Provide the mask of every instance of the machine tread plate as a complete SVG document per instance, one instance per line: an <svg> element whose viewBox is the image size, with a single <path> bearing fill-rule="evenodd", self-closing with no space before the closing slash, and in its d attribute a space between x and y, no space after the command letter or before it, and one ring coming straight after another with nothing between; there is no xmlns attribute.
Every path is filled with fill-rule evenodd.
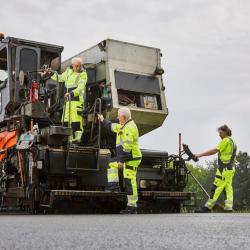
<svg viewBox="0 0 250 250"><path fill-rule="evenodd" d="M126 194L121 192L114 192L96 191L90 191L72 190L50 190L51 195L55 196L53 197L60 196L74 196L95 197L121 197L126 196Z"/></svg>
<svg viewBox="0 0 250 250"><path fill-rule="evenodd" d="M140 194L143 197L163 198L164 199L179 199L188 200L194 197L195 197L195 193L191 192L185 192L167 191L141 191Z"/></svg>

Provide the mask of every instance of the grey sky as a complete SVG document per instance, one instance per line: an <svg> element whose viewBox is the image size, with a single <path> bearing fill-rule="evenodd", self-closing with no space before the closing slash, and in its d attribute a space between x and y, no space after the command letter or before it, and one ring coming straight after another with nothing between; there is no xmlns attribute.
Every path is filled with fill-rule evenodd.
<svg viewBox="0 0 250 250"><path fill-rule="evenodd" d="M105 0L101 1L93 0L89 1L77 0L68 1L58 0L45 0L41 1L27 0L19 1L10 0L1 2L1 14L0 31L4 31L8 35L62 45L66 48L63 53L64 59L89 47L108 37L117 39L161 48L164 57L162 63L166 73L164 77L166 88L167 103L170 113L163 126L159 129L141 138L143 148L163 149L173 153L177 152L178 133L182 132L184 141L189 144L194 151L201 151L215 146L219 140L215 129L220 125L226 123L232 128L234 137L240 149L250 152L250 82L250 1L246 0L169 0L135 1Z"/></svg>

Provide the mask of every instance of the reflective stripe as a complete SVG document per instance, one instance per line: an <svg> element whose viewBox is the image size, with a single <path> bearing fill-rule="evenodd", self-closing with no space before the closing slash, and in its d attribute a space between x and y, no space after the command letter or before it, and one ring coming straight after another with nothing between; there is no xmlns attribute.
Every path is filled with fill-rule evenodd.
<svg viewBox="0 0 250 250"><path fill-rule="evenodd" d="M121 138L120 143L124 143L122 144L126 143L129 144L133 144L133 141L129 140L122 140Z"/></svg>
<svg viewBox="0 0 250 250"><path fill-rule="evenodd" d="M75 131L74 133L74 137L72 141L77 142L81 142L82 132L83 131Z"/></svg>
<svg viewBox="0 0 250 250"><path fill-rule="evenodd" d="M108 179L108 183L113 182L119 182L118 169L110 168L108 170L107 168Z"/></svg>
<svg viewBox="0 0 250 250"><path fill-rule="evenodd" d="M71 84L67 83L69 84L65 83L65 88L68 89L73 89L74 87L74 89L78 87L78 84Z"/></svg>
<svg viewBox="0 0 250 250"><path fill-rule="evenodd" d="M233 201L229 200L225 200L225 205L224 210L230 210L228 211L232 210L233 206Z"/></svg>
<svg viewBox="0 0 250 250"><path fill-rule="evenodd" d="M120 145L124 146L122 145L125 144L125 143L131 145L135 142L128 140L124 140L124 141L121 139L120 139L118 144L117 145L117 146Z"/></svg>
<svg viewBox="0 0 250 250"><path fill-rule="evenodd" d="M119 182L119 177L118 176L114 177L108 176L108 183L115 182Z"/></svg>
<svg viewBox="0 0 250 250"><path fill-rule="evenodd" d="M108 169L108 174L118 174L118 169Z"/></svg>
<svg viewBox="0 0 250 250"><path fill-rule="evenodd" d="M206 207L210 209L210 211L213 207L215 203L212 199L210 199L206 202L205 207Z"/></svg>
<svg viewBox="0 0 250 250"><path fill-rule="evenodd" d="M138 196L136 195L127 195L128 202L127 205L130 206L137 207L137 202Z"/></svg>

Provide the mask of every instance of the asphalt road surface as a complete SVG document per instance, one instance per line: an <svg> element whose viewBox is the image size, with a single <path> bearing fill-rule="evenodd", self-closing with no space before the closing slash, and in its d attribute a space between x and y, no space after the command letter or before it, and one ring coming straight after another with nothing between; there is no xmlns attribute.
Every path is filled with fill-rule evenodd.
<svg viewBox="0 0 250 250"><path fill-rule="evenodd" d="M151 250L162 249L221 249L235 249L239 250L246 249L250 249L250 214L160 214L156 215L57 215L43 215L39 216L27 215L0 215L0 249L20 249L24 250L33 249L44 249L48 250L57 249L120 249L147 249Z"/></svg>

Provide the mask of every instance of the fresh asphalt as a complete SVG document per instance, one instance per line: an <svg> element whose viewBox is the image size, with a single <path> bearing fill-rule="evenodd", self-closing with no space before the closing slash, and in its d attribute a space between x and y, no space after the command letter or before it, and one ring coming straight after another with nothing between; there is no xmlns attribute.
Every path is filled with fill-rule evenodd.
<svg viewBox="0 0 250 250"><path fill-rule="evenodd" d="M235 249L239 250L246 249L250 249L250 214L221 214L170 214L118 215L0 215L0 249L20 249L24 250L33 249L44 249L48 250L57 249L120 249L147 249L151 250L162 249L221 249Z"/></svg>

